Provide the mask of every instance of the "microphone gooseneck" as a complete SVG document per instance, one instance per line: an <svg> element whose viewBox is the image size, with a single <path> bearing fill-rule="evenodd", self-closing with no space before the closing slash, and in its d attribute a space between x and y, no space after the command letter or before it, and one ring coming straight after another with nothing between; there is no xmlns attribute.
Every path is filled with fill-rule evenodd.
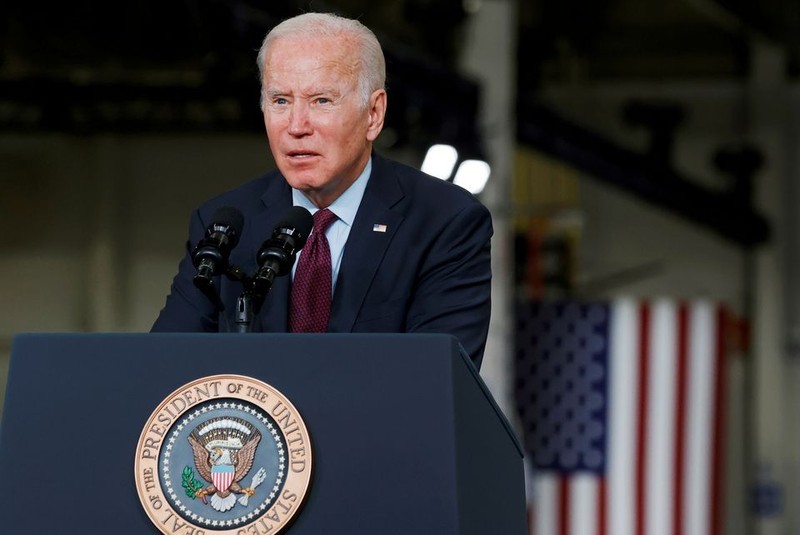
<svg viewBox="0 0 800 535"><path fill-rule="evenodd" d="M225 309L214 288L213 278L226 272L229 266L229 258L231 251L237 246L244 224L244 217L238 209L231 207L222 207L215 212L203 238L193 249L190 256L193 264L197 270L193 280L194 285L202 291L217 307L221 311Z"/></svg>
<svg viewBox="0 0 800 535"><path fill-rule="evenodd" d="M271 288L275 277L285 275L289 273L295 261L297 252L304 246L313 226L313 218L308 210L299 206L294 206L286 212L273 230L271 238L263 243L257 254L258 269L252 280L252 292L255 298L256 313L260 307L263 300Z"/></svg>

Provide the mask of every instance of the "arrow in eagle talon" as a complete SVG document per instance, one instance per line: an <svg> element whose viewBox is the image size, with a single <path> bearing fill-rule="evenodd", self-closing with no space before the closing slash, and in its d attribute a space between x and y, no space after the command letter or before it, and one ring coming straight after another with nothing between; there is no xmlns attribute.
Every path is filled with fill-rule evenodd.
<svg viewBox="0 0 800 535"><path fill-rule="evenodd" d="M261 484L266 478L266 473L265 468L261 467L251 480L250 486L246 489L253 493L251 494L247 493L239 498L239 503L244 506L247 506L249 500L249 496L255 493L255 488Z"/></svg>

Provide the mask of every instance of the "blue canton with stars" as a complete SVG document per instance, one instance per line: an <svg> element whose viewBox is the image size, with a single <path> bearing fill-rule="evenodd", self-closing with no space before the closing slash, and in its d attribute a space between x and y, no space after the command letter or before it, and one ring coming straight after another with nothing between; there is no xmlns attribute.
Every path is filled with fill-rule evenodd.
<svg viewBox="0 0 800 535"><path fill-rule="evenodd" d="M515 396L517 408L523 423L525 446L534 468L570 473L581 471L601 474L606 470L606 450L608 423L609 327L609 306L604 303L557 302L549 303L524 301L517 303L515 342Z"/></svg>

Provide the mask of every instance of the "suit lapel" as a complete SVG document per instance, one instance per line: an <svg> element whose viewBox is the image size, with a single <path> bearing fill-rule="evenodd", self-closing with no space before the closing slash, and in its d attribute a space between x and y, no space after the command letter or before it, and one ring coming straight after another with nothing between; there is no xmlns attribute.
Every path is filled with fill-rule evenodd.
<svg viewBox="0 0 800 535"><path fill-rule="evenodd" d="M360 205L346 244L333 299L329 327L329 332L350 332L363 303L369 287L374 278L386 251L404 216L391 208L403 198L403 192L390 166L379 156L373 154L373 170Z"/></svg>
<svg viewBox="0 0 800 535"><path fill-rule="evenodd" d="M250 247L253 252L253 263L257 266L257 254L264 241L270 237L274 228L285 213L292 205L291 190L283 177L279 175L272 181L263 195L261 200L266 208L252 219L253 229ZM287 332L289 290L291 277L288 275L275 278L271 289L266 298L256 321L260 326L260 332Z"/></svg>

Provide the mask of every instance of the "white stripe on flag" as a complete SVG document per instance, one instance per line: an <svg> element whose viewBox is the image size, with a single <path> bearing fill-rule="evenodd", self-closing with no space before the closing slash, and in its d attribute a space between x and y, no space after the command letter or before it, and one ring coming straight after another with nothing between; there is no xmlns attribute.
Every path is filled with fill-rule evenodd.
<svg viewBox="0 0 800 535"><path fill-rule="evenodd" d="M598 495L598 478L590 474L577 474L571 478L569 513L570 535L596 535L598 531L597 521L599 514L597 509Z"/></svg>
<svg viewBox="0 0 800 535"><path fill-rule="evenodd" d="M536 473L534 484L534 497L535 501L534 505L533 520L534 528L533 533L536 535L554 535L559 533L558 528L558 513L560 509L558 486L559 476L552 473Z"/></svg>
<svg viewBox="0 0 800 535"><path fill-rule="evenodd" d="M632 299L619 299L612 303L610 310L611 317L610 334L610 368L609 399L609 441L612 446L607 448L608 454L608 528L605 532L612 535L634 535L635 492L635 465L632 461L636 454L636 418L639 363L638 352L640 336L637 326L639 321L637 304Z"/></svg>
<svg viewBox="0 0 800 535"><path fill-rule="evenodd" d="M687 412L686 446L686 475L682 495L685 500L685 521L682 532L685 535L706 535L711 532L710 514L711 506L711 470L714 462L713 447L713 427L714 418L713 407L715 391L715 368L716 324L715 309L710 303L702 302L693 307L690 314L691 335L688 354L690 365L687 406L693 409Z"/></svg>
<svg viewBox="0 0 800 535"><path fill-rule="evenodd" d="M677 311L674 303L664 300L657 300L652 307L650 357L646 422L645 497L645 534L650 535L673 535L672 518L675 429L675 380L677 344Z"/></svg>

